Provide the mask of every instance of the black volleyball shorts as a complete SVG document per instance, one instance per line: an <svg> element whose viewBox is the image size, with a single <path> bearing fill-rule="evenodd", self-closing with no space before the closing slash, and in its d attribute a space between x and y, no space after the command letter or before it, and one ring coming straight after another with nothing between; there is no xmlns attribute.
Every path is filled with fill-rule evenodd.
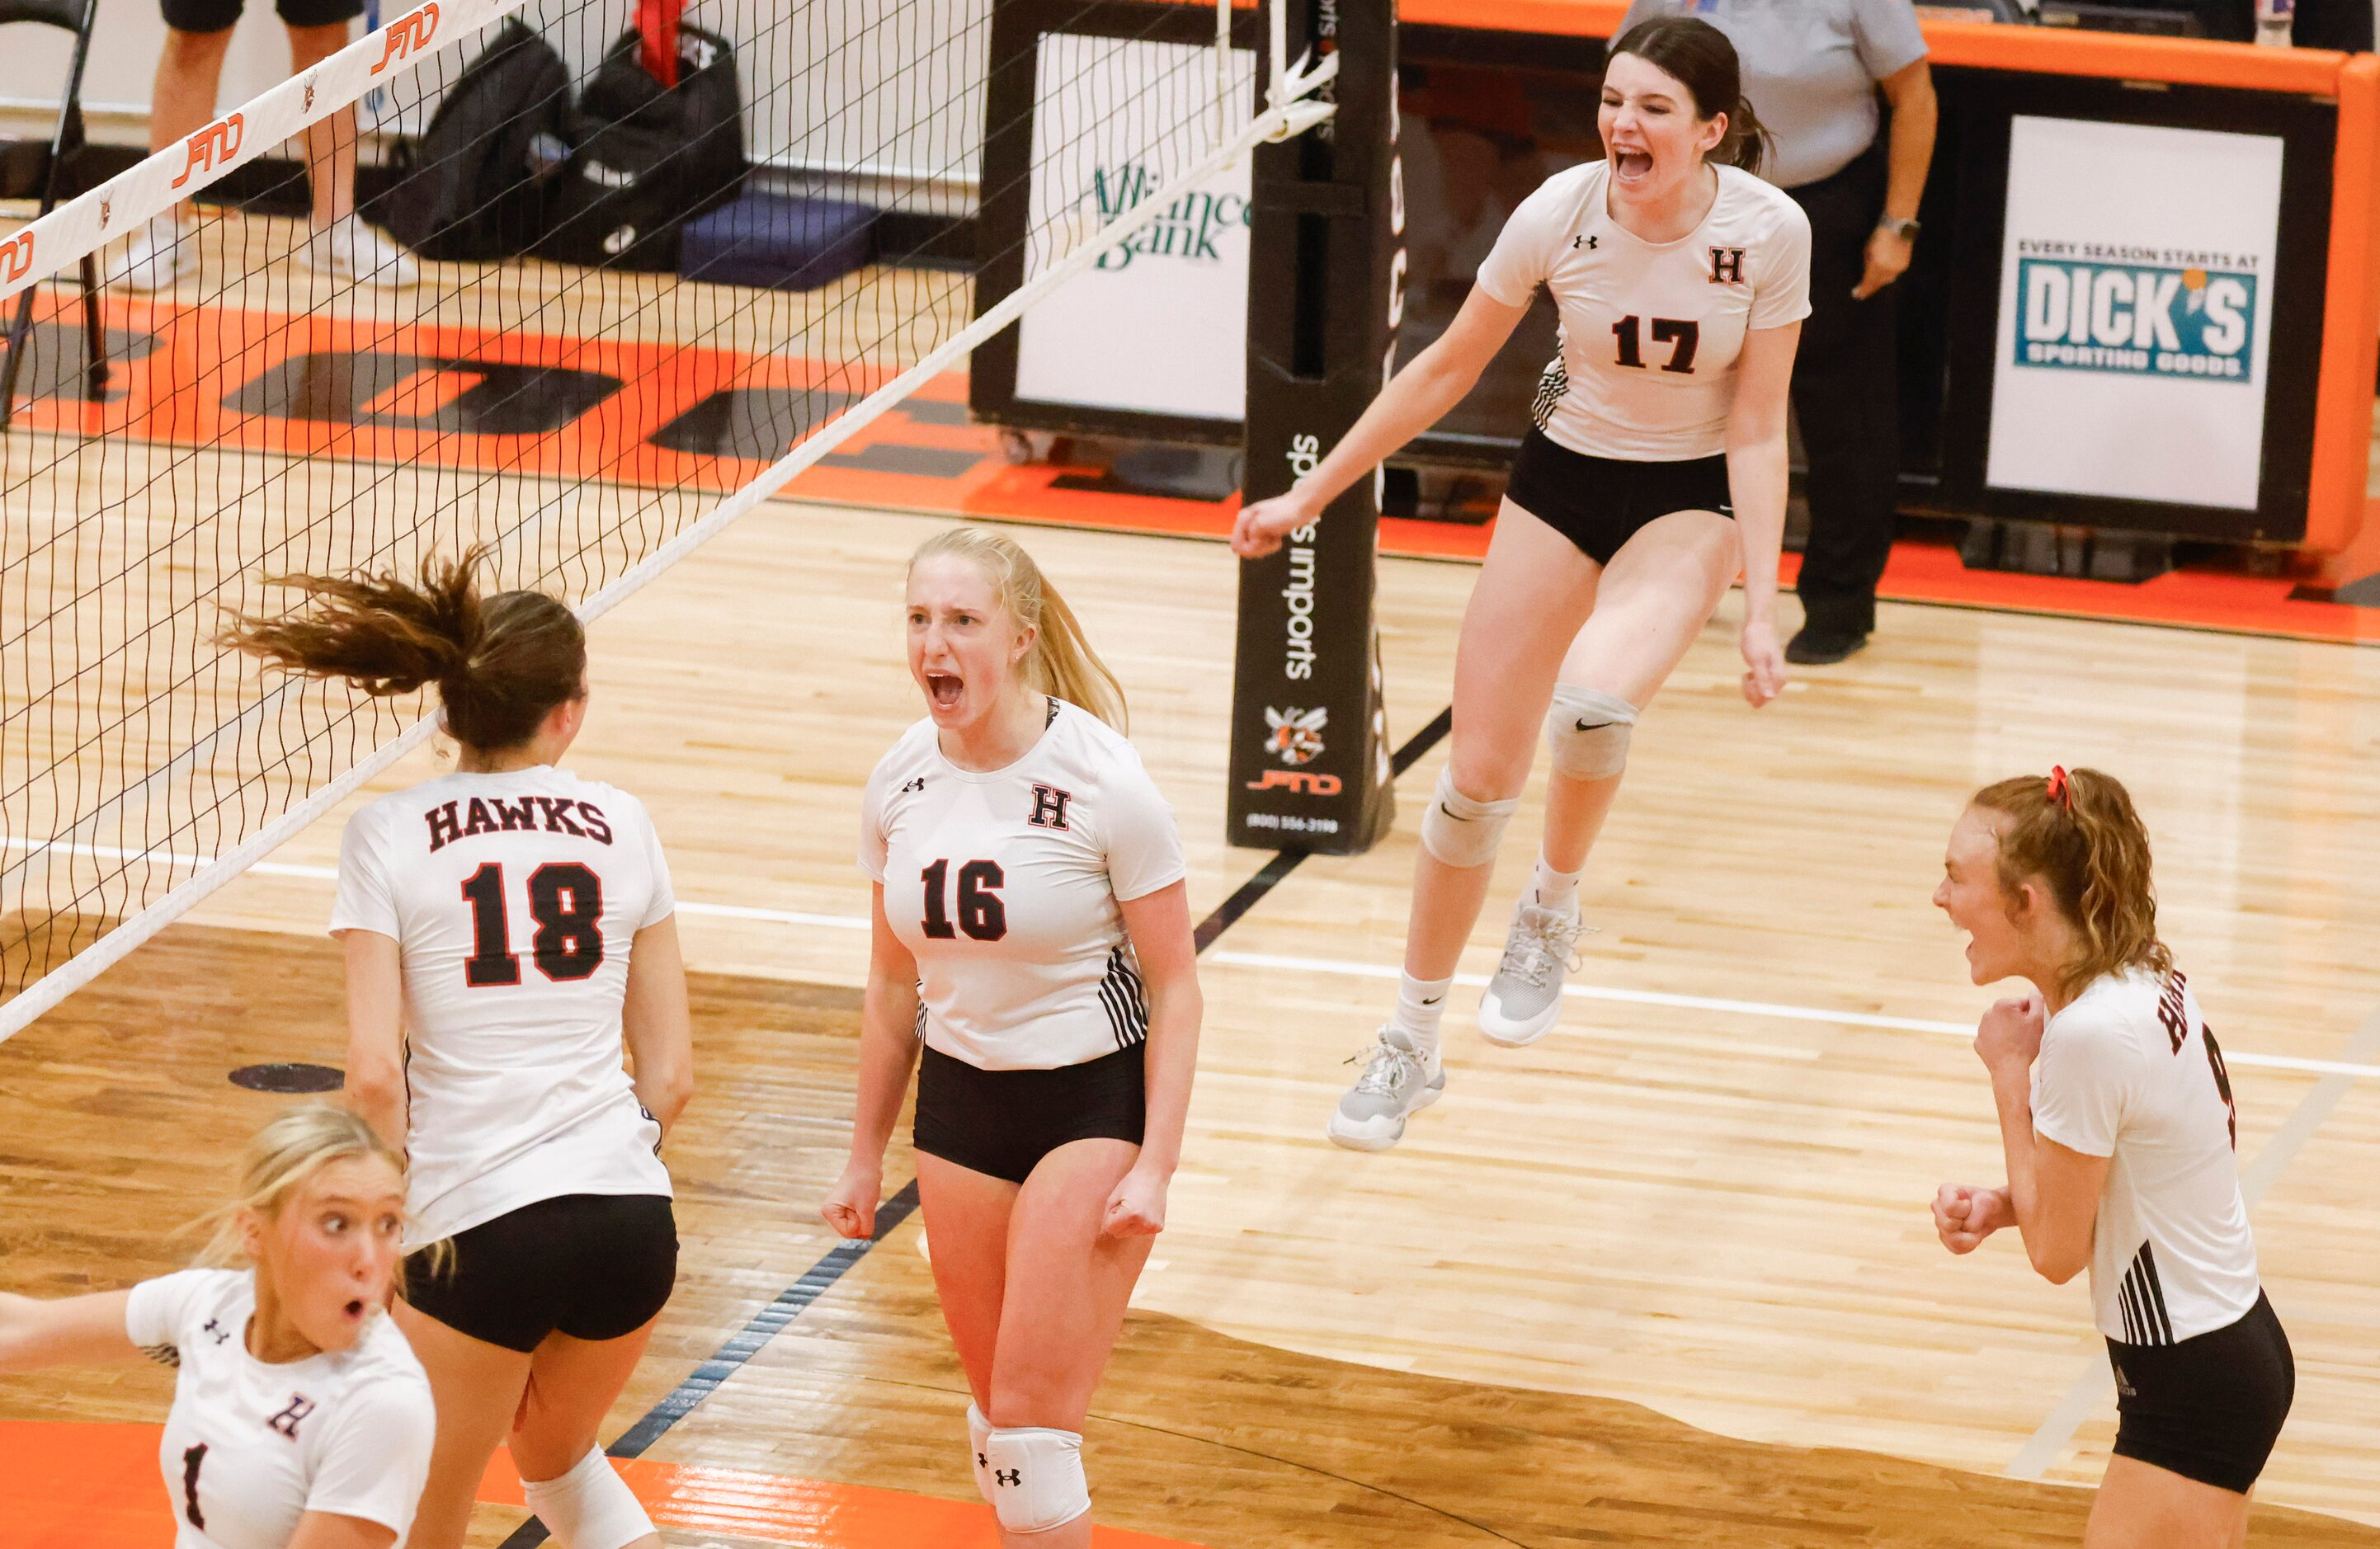
<svg viewBox="0 0 2380 1549"><path fill-rule="evenodd" d="M1567 538L1598 564L1607 564L1632 536L1657 518L1679 511L1707 510L1733 517L1726 459L1723 454L1672 462L1638 462L1586 455L1564 448L1533 427L1525 435L1511 468L1506 493L1510 500Z"/></svg>
<svg viewBox="0 0 2380 1549"><path fill-rule="evenodd" d="M238 21L244 9L243 0L161 0L164 19L171 29L187 33L217 33L230 29ZM366 13L366 0L276 0L276 12L288 26L305 28L326 26L352 21ZM409 7L400 5L382 13L392 19Z"/></svg>
<svg viewBox="0 0 2380 1549"><path fill-rule="evenodd" d="M2111 1339L2107 1341L2118 1387L2119 1422L2114 1452L2216 1487L2244 1495L2257 1482L2294 1399L2295 1372L2289 1343L2267 1299L2261 1293L2251 1311L2229 1325L2167 1346L2131 1345Z"/></svg>
<svg viewBox="0 0 2380 1549"><path fill-rule="evenodd" d="M416 1253L406 1264L405 1299L417 1310L466 1335L522 1352L531 1351L552 1331L592 1342L620 1337L644 1325L664 1307L674 1285L678 1250L672 1203L666 1196L572 1194L540 1201L455 1234L451 1264L433 1271L426 1254Z"/></svg>
<svg viewBox="0 0 2380 1549"><path fill-rule="evenodd" d="M1082 1139L1111 1138L1139 1144L1146 1131L1145 1041L1088 1061L1050 1070L985 1071L929 1047L922 1052L913 1139L916 1150L1021 1186L1042 1158L1063 1144Z"/></svg>

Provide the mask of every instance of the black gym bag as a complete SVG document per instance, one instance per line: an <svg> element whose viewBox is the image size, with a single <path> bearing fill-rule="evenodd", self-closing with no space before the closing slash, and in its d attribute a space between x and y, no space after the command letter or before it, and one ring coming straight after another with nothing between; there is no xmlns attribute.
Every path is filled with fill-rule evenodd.
<svg viewBox="0 0 2380 1549"><path fill-rule="evenodd" d="M489 261L516 257L530 250L551 229L559 212L569 146L565 135L570 84L567 69L556 51L516 18L507 18L488 48L458 76L419 138L400 140L393 155L391 183L362 212L423 258L444 261Z"/></svg>
<svg viewBox="0 0 2380 1549"><path fill-rule="evenodd" d="M540 257L592 266L663 272L677 268L681 228L687 220L737 197L744 175L741 104L734 52L724 37L678 21L671 0L643 0L638 28L620 37L589 79L567 117L572 156L561 183L557 219L535 250ZM676 79L667 85L651 68L656 60Z"/></svg>

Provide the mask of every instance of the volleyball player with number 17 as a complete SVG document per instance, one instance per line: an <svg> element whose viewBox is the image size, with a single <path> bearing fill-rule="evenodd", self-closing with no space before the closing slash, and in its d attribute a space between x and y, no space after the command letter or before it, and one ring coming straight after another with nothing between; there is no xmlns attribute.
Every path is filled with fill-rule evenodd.
<svg viewBox="0 0 2380 1549"><path fill-rule="evenodd" d="M1640 24L1611 46L1598 115L1608 157L1554 175L1514 211L1451 328L1393 378L1338 445L1288 493L1242 510L1232 545L1245 558L1270 554L1348 487L1463 398L1545 286L1560 309L1561 351L1548 368L1459 635L1450 759L1424 812L1399 1000L1326 1131L1349 1149L1381 1151L1402 1139L1408 1118L1444 1092L1438 1028L1460 959L1485 902L1502 832L1520 803L1540 723L1552 757L1542 851L1476 1017L1486 1037L1507 1047L1533 1043L1555 1025L1582 926L1577 893L1587 854L1618 793L1636 721L1742 573L1743 694L1755 708L1777 697L1785 675L1773 617L1787 490L1786 408L1792 362L1809 302L1810 224L1791 198L1755 176L1763 143L1731 43L1709 23L1686 16Z"/></svg>

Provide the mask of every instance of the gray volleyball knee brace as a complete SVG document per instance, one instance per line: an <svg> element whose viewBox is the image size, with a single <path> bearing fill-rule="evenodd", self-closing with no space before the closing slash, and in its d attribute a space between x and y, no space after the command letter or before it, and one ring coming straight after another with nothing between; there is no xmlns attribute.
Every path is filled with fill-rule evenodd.
<svg viewBox="0 0 2380 1549"><path fill-rule="evenodd" d="M1557 683L1547 723L1547 739L1554 768L1564 775L1585 781L1614 778L1624 770L1637 710L1628 700L1572 683Z"/></svg>
<svg viewBox="0 0 2380 1549"><path fill-rule="evenodd" d="M1462 794L1455 786L1451 768L1442 769L1419 831L1424 849L1448 866L1467 869L1492 864L1503 831L1519 805L1519 798L1487 802Z"/></svg>
<svg viewBox="0 0 2380 1549"><path fill-rule="evenodd" d="M1078 1433L1038 1427L993 1428L984 1448L992 1482L992 1504L1001 1525L1012 1533L1029 1534L1048 1531L1071 1522L1091 1510L1091 1502L1081 1458L1082 1438Z"/></svg>

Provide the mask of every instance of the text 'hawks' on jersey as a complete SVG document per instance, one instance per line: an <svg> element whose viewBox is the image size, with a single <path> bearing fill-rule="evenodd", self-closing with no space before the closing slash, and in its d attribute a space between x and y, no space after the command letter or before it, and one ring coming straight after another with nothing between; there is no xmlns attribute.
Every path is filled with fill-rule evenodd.
<svg viewBox="0 0 2380 1549"><path fill-rule="evenodd" d="M1146 1038L1148 1015L1136 959L1117 906L1178 882L1186 871L1172 816L1129 742L1088 712L1053 698L1051 719L1033 748L1008 768L984 774L960 769L942 756L931 720L915 723L876 767L864 796L859 861L864 871L881 885L887 922L918 965L926 1043L942 1053L985 1070L1054 1069L1112 1054Z"/></svg>
<svg viewBox="0 0 2380 1549"><path fill-rule="evenodd" d="M1718 187L1710 210L1694 232L1670 243L1647 243L1627 231L1609 212L1608 163L1595 161L1556 175L1522 202L1475 275L1478 288L1507 306L1524 306L1541 283L1549 289L1560 316L1560 349L1542 381L1534 417L1550 441L1584 455L1644 462L1678 461L1722 454L1733 396L1736 362L1749 331L1787 326L1808 316L1810 234L1807 217L1791 197L1734 166L1714 166Z"/></svg>
<svg viewBox="0 0 2380 1549"><path fill-rule="evenodd" d="M408 1243L436 1240L540 1200L573 1193L670 1195L668 1174L653 1153L660 1129L639 1107L622 1060L622 1013L634 935L674 912L667 865L648 814L634 795L549 766L496 773L452 774L379 799L355 815L344 834L332 931L370 930L398 940L404 967L409 1098Z"/></svg>

